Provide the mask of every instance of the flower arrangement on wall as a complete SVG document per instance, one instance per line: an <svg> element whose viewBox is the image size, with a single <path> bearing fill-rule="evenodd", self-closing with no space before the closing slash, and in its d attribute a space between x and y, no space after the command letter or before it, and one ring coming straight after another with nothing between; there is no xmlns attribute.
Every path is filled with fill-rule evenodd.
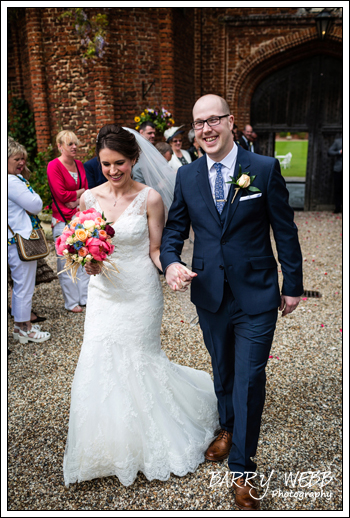
<svg viewBox="0 0 350 518"><path fill-rule="evenodd" d="M167 129L174 125L175 121L172 118L172 114L163 107L161 109L157 108L146 108L139 116L135 116L134 120L136 123L135 129L138 130L141 124L146 121L150 121L154 123L158 131L162 133Z"/></svg>

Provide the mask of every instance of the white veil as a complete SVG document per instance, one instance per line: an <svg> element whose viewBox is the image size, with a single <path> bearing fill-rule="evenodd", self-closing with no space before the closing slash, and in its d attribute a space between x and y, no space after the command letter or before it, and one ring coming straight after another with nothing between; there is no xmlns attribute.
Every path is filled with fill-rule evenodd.
<svg viewBox="0 0 350 518"><path fill-rule="evenodd" d="M167 161L159 151L148 140L143 137L136 131L127 127L122 128L134 134L141 151L137 165L140 169L144 177L145 184L155 189L162 197L164 204L168 211L173 200L174 190L175 185L176 173L169 165Z"/></svg>

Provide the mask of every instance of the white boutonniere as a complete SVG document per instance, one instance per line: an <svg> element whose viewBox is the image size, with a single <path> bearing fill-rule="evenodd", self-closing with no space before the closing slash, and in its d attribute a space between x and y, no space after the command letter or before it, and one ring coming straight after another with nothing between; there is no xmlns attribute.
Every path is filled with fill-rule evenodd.
<svg viewBox="0 0 350 518"><path fill-rule="evenodd" d="M257 175L251 176L250 177L250 172L246 172L242 174L242 168L240 164L239 165L239 170L237 178L231 177L231 181L226 182L227 184L231 184L236 185L235 189L235 193L233 198L231 202L231 204L233 203L238 192L241 189L245 190L246 189L252 192L262 192L258 188L251 185L255 179Z"/></svg>

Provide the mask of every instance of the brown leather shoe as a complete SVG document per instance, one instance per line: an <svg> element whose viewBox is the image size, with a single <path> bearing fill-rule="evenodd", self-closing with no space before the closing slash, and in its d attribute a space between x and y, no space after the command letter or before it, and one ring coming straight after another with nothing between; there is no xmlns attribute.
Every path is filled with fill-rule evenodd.
<svg viewBox="0 0 350 518"><path fill-rule="evenodd" d="M245 484L245 480L242 476L234 481L233 486L235 490L235 503L238 508L242 510L260 510L260 503L256 489L250 485L249 481Z"/></svg>
<svg viewBox="0 0 350 518"><path fill-rule="evenodd" d="M226 459L229 455L232 444L232 433L228 432L225 430L220 430L219 434L216 438L211 444L207 450L205 454L205 458L210 461L220 461Z"/></svg>

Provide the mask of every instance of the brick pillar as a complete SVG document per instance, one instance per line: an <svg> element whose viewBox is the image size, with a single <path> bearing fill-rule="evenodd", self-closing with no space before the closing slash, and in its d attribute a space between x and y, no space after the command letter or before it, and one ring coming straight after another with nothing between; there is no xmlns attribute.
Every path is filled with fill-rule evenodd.
<svg viewBox="0 0 350 518"><path fill-rule="evenodd" d="M175 106L175 83L174 60L174 49L173 26L173 17L172 8L158 8L159 16L158 15L159 30L160 59L161 77L161 104L167 108L174 116Z"/></svg>
<svg viewBox="0 0 350 518"><path fill-rule="evenodd" d="M50 143L50 129L46 90L45 69L43 60L41 22L41 8L26 8L26 23L28 46L30 75L32 91L32 103L34 114L38 151L44 151Z"/></svg>
<svg viewBox="0 0 350 518"><path fill-rule="evenodd" d="M107 53L102 59L102 63L100 58L97 58L98 62L94 65L95 85L94 93L95 103L96 130L97 134L103 125L109 124L113 124L115 121L113 98L114 94L113 89L113 78L108 63L106 63Z"/></svg>
<svg viewBox="0 0 350 518"><path fill-rule="evenodd" d="M203 31L202 22L202 8L194 8L194 51L195 55L194 60L195 96L194 102L195 101L202 96L202 29Z"/></svg>

